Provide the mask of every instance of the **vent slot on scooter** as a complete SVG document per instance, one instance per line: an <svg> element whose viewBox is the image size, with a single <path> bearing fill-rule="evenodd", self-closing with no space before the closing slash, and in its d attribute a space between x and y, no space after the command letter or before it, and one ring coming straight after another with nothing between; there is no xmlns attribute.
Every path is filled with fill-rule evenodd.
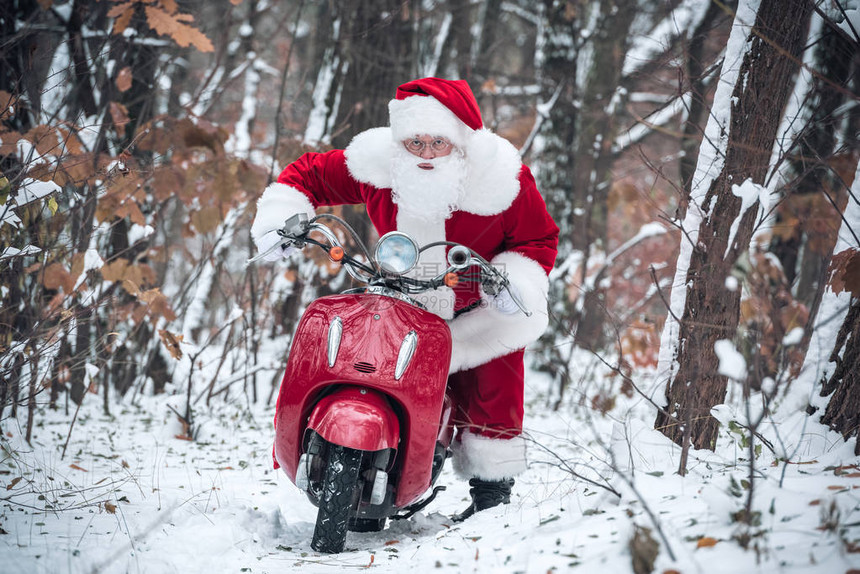
<svg viewBox="0 0 860 574"><path fill-rule="evenodd" d="M374 364L367 362L360 361L353 364L354 369L360 372L365 373L372 373L376 371L376 367Z"/></svg>

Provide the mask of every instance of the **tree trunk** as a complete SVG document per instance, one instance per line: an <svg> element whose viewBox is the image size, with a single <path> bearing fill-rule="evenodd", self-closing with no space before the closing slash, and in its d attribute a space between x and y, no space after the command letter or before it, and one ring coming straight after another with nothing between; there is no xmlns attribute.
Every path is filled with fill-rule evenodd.
<svg viewBox="0 0 860 574"><path fill-rule="evenodd" d="M470 65L470 49L472 41L471 28L473 9L469 0L447 0L447 9L452 15L451 30L446 40L437 71L440 77L450 77L469 78L471 72Z"/></svg>
<svg viewBox="0 0 860 574"><path fill-rule="evenodd" d="M464 77L469 83L476 96L479 96L482 85L493 76L493 57L498 41L498 31L502 9L502 0L484 0L479 9L477 26L478 32L477 38L473 38L470 76Z"/></svg>
<svg viewBox="0 0 860 574"><path fill-rule="evenodd" d="M402 0L373 0L366 2L355 3L344 17L343 41L341 55L348 64L348 69L342 81L341 104L337 113L336 132L332 137L332 144L337 148L344 148L355 134L370 128L388 125L388 111L387 104L393 97L397 86L412 79L414 59L412 24L409 11Z"/></svg>
<svg viewBox="0 0 860 574"><path fill-rule="evenodd" d="M686 446L690 440L696 449L715 448L719 424L709 413L712 407L724 401L728 378L719 373L719 362L713 346L719 340L735 338L739 317L740 290L727 288L726 281L739 257L748 250L758 210L753 208L741 213L742 199L733 193L733 187L749 180L760 186L765 180L781 117L791 91L805 41L813 4L804 0L761 0L730 100L731 105L724 164L698 205L702 219L695 237L685 278L678 286L685 294L675 355L678 371L667 383L665 411L658 414L655 427L676 443ZM730 102L714 100L714 107ZM726 65L733 65L727 54Z"/></svg>
<svg viewBox="0 0 860 574"><path fill-rule="evenodd" d="M388 125L388 103L394 96L397 86L412 79L414 52L411 14L402 0L374 0L351 4L343 13L344 28L340 54L348 69L338 85L332 87L340 92L340 106L336 112L335 133L331 135L334 148L345 148L356 134L368 129ZM374 232L363 209L348 208L343 212L347 220L365 241L369 241Z"/></svg>
<svg viewBox="0 0 860 574"><path fill-rule="evenodd" d="M860 428L860 371L856 368L860 363L860 297L852 299L850 309L839 332L833 352L830 357L830 362L837 364L831 378L823 382L821 396L832 395L824 414L821 418L822 423L841 433L846 440L857 435ZM855 445L854 453L860 456L860 440Z"/></svg>
<svg viewBox="0 0 860 574"><path fill-rule="evenodd" d="M625 58L629 44L629 32L636 10L636 2L632 0L603 0L600 4L600 19L594 31L591 49L593 53L585 84L581 89L582 94L576 140L577 165L572 175L574 212L572 243L574 249L586 255L582 269L584 278L589 254L595 249L606 251L608 241L607 232L608 200L612 177L611 169L615 159L613 144L618 131L618 112L624 107L624 99L616 90L621 80ZM604 326L606 318L605 299L605 286L597 284L586 285L582 304L578 308L581 314L577 323L575 343L579 348L601 349L605 343Z"/></svg>
<svg viewBox="0 0 860 574"><path fill-rule="evenodd" d="M815 68L820 72L812 78L812 86L805 105L809 115L809 121L798 137L792 155L791 166L796 178L786 189L786 199L779 204L775 226L776 232L769 250L779 258L788 282L795 283L795 297L809 307L816 294L822 270L835 244L838 219L833 218L832 233L822 233L825 219L830 219L832 208L822 189L832 193L838 186L830 161L835 150L840 126L846 118L837 111L849 99L847 87L852 77L853 60L857 57L860 44L850 41L841 31L825 24L822 29L822 36L816 47Z"/></svg>

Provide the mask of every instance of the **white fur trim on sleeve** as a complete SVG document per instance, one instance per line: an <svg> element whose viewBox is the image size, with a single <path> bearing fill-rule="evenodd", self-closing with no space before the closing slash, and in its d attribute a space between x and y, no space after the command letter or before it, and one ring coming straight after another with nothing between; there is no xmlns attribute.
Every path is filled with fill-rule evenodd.
<svg viewBox="0 0 860 574"><path fill-rule="evenodd" d="M510 207L520 190L519 175L522 165L518 150L507 140L482 128L471 135L466 152L468 175L465 198L459 203L459 209L479 215L497 215Z"/></svg>
<svg viewBox="0 0 860 574"><path fill-rule="evenodd" d="M456 474L464 479L475 478L490 481L496 481L515 477L527 469L526 442L522 436L517 436L510 438L493 438L485 437L469 431L461 432L459 440L452 443L453 467Z"/></svg>
<svg viewBox="0 0 860 574"><path fill-rule="evenodd" d="M354 179L362 183L369 184L379 188L391 188L391 162L393 141L391 129L386 127L380 127L367 130L356 135L344 151L347 168Z"/></svg>
<svg viewBox="0 0 860 574"><path fill-rule="evenodd" d="M314 216L315 211L313 205L305 194L293 187L285 184L275 182L269 185L264 191L257 203L257 212L251 228L252 238L256 241L270 231L282 228L287 219L298 213L306 213L310 218Z"/></svg>
<svg viewBox="0 0 860 574"><path fill-rule="evenodd" d="M505 272L521 297L524 306L533 314L529 317L519 311L511 315L506 315L486 304L464 314L450 322L453 346L450 368L451 373L472 368L522 348L535 341L542 335L548 324L547 298L548 290L548 279L543 269L537 262L518 253L509 251L501 253L492 259L491 263Z"/></svg>

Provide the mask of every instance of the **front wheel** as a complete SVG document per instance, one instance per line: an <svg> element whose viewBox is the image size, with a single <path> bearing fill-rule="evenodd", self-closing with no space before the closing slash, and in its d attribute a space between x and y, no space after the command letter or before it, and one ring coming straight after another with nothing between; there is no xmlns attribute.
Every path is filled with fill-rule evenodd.
<svg viewBox="0 0 860 574"><path fill-rule="evenodd" d="M320 497L316 524L311 544L313 550L324 553L338 553L343 550L349 523L350 513L356 505L359 494L359 474L362 455L361 451L337 445L331 444L328 448L327 464Z"/></svg>

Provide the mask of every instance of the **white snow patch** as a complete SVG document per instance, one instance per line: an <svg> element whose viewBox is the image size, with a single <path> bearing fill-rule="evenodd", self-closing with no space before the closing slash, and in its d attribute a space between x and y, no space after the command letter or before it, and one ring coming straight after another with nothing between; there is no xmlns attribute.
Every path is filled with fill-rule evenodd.
<svg viewBox="0 0 860 574"><path fill-rule="evenodd" d="M60 186L52 181L45 182L31 178L25 178L22 182L15 197L15 201L19 207L28 204L57 192L61 190Z"/></svg>
<svg viewBox="0 0 860 574"><path fill-rule="evenodd" d="M129 244L133 244L143 239L150 237L155 231L151 225L142 226L134 223L129 229L128 234L128 238Z"/></svg>
<svg viewBox="0 0 860 574"><path fill-rule="evenodd" d="M739 286L739 282L737 278L729 274L725 279L724 285L728 290L733 292L737 291Z"/></svg>
<svg viewBox="0 0 860 574"><path fill-rule="evenodd" d="M846 19L845 19L837 25L850 36L858 41L857 34L860 34L860 10L856 9L845 10Z"/></svg>
<svg viewBox="0 0 860 574"><path fill-rule="evenodd" d="M764 211L767 209L766 205L769 200L769 193L765 187L754 182L748 177L741 185L732 184L732 194L742 200L742 204L738 214L732 223L728 239L726 250L724 254L724 258L727 256L732 246L741 221L745 214L751 207L757 203L761 203Z"/></svg>
<svg viewBox="0 0 860 574"><path fill-rule="evenodd" d="M804 333L804 329L800 327L795 327L784 336L782 340L782 346L791 346L796 345L800 343L803 337Z"/></svg>
<svg viewBox="0 0 860 574"><path fill-rule="evenodd" d="M104 261L95 249L91 248L85 252L83 270L76 281L73 291L77 289L86 279L88 271L100 269L104 266Z"/></svg>
<svg viewBox="0 0 860 574"><path fill-rule="evenodd" d="M729 340L724 339L714 342L714 350L719 360L719 365L718 370L719 374L730 378L737 381L741 381L745 379L747 375L747 365L743 356L736 349L733 342Z"/></svg>
<svg viewBox="0 0 860 574"><path fill-rule="evenodd" d="M85 365L85 374L87 383L91 382L96 379L97 376L100 371L99 367L88 362Z"/></svg>
<svg viewBox="0 0 860 574"><path fill-rule="evenodd" d="M39 247L31 245L26 245L23 249L19 249L10 246L6 248L0 256L0 260L9 259L15 257L21 256L32 255L39 253L42 251Z"/></svg>

